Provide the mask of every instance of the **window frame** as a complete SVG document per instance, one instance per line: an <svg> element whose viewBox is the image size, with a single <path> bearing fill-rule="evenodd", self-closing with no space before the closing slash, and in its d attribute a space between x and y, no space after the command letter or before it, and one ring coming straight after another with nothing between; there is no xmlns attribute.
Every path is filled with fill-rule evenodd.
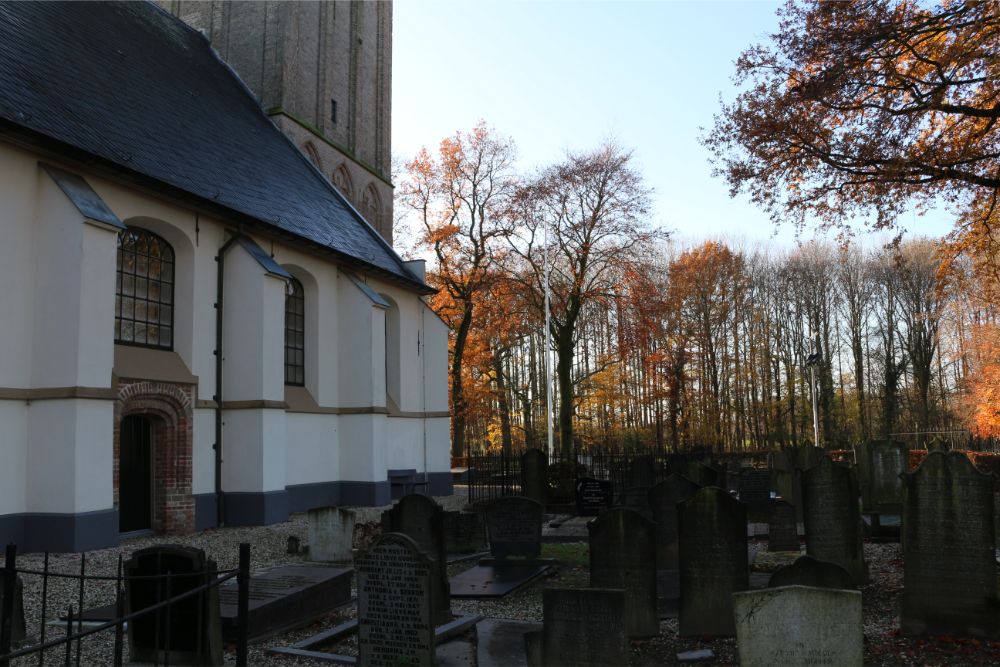
<svg viewBox="0 0 1000 667"><path fill-rule="evenodd" d="M118 234L116 245L116 260L114 326L114 344L124 345L164 351L173 351L176 337L176 252L171 244L158 234L143 228L130 226ZM133 256L132 271L125 271L123 241L127 235L132 237L132 247L128 252ZM154 242L159 249L159 254L141 253L136 248L138 238L144 238L148 250ZM151 280L149 272L149 262L152 258L161 264L157 278ZM146 325L145 341L135 339L136 324ZM149 325L157 326L157 342L149 342ZM132 299L132 315L124 317L125 299ZM156 300L149 298L149 286L154 281L158 287ZM138 297L138 283L140 279L146 281L145 297ZM144 303L144 320L136 318L136 304ZM157 307L157 321L151 322L149 318L150 303ZM123 338L126 323L132 323L132 339ZM125 294L123 290L127 278L131 278L132 294ZM164 328L170 332L168 344L162 344ZM146 268L143 276L139 271L140 258L144 260ZM169 308L169 315L165 320L163 314L163 307Z"/></svg>
<svg viewBox="0 0 1000 667"><path fill-rule="evenodd" d="M305 291L301 281L293 277L288 282L285 300L284 353L284 377L286 386L305 386L305 340L306 336L305 305ZM294 358L296 352L300 355L298 363L289 360L290 352ZM293 339L298 333L300 342L290 341L290 332Z"/></svg>

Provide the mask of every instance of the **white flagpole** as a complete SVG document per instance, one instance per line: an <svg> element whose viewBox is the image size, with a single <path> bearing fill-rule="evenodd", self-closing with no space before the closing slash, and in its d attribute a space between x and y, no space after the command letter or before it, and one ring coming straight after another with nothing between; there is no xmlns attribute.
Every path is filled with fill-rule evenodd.
<svg viewBox="0 0 1000 667"><path fill-rule="evenodd" d="M549 231L547 221L544 225L544 310L545 344L544 349L546 384L546 412L547 434L547 454L550 461L553 455L553 418L552 379L550 316L550 297L549 280L550 276L549 247Z"/></svg>

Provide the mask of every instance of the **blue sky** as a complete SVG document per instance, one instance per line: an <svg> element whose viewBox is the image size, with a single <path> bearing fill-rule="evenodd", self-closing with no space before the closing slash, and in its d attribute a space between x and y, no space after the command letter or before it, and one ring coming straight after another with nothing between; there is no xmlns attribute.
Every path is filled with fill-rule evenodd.
<svg viewBox="0 0 1000 667"><path fill-rule="evenodd" d="M654 192L653 221L689 241L711 238L765 240L775 232L769 218L744 198L731 200L723 180L712 177L708 154L697 140L719 108L719 96L728 101L734 97L733 62L742 50L777 30L776 2L552 2L397 0L394 4L393 84L393 154L408 160L421 146L435 147L442 137L470 128L481 118L516 141L522 168L529 169L557 161L567 149L587 149L612 136L635 151L636 161ZM929 235L941 235L949 229L951 219L944 212L903 221L905 228ZM783 244L793 242L793 231L785 225L776 239Z"/></svg>

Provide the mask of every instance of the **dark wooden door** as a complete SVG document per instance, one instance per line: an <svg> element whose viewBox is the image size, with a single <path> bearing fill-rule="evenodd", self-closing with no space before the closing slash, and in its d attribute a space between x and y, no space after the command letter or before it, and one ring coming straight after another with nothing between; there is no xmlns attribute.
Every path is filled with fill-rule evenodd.
<svg viewBox="0 0 1000 667"><path fill-rule="evenodd" d="M119 485L119 506L120 532L127 532L152 528L152 423L140 414L123 418L121 426L120 436Z"/></svg>

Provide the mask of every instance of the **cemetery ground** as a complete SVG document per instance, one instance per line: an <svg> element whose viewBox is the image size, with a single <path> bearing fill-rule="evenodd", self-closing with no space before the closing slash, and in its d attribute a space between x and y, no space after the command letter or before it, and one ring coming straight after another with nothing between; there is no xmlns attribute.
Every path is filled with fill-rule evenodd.
<svg viewBox="0 0 1000 667"><path fill-rule="evenodd" d="M967 638L903 636L899 631L903 565L900 544L864 543L864 553L870 569L871 581L862 587L865 665L971 665L1000 663L1000 643ZM114 574L119 556L156 544L172 543L203 548L222 570L235 567L239 542L250 542L252 570L305 561L301 555L287 554L288 538L294 536L306 541L307 529L305 515L295 515L289 522L263 527L218 529L181 537L152 537L129 540L116 548L87 553L87 570L91 573ZM491 600L452 599L451 611L480 614L485 619L509 619L542 623L542 592L548 588L585 588L589 586L588 548L585 542L544 543L542 557L557 559L558 565L551 574L505 597ZM678 637L678 619L661 619L658 636L647 640L630 642L630 665L679 665L678 653L709 648L715 657L699 664L738 665L736 638L716 638ZM266 649L290 644L355 617L354 607L325 615L309 625L251 646L250 665L329 665L311 659L269 654ZM52 579L48 591L49 618L77 601L75 585L71 580ZM111 663L112 632L85 640L82 664L101 665ZM25 580L25 612L31 626L37 626L41 590L34 577ZM790 561L767 556L765 539L748 542L756 557L751 571L767 571ZM79 554L54 554L49 557L52 571L79 572ZM89 608L114 601L110 581L107 586L88 586L86 603ZM382 507L357 509L359 523L375 527ZM465 502L464 495L436 498L447 509L460 510ZM19 563L25 567L41 569L41 554L24 554ZM328 650L349 655L356 652L356 640L349 639ZM474 560L449 565L450 577L471 567ZM54 626L48 628L49 639L58 636L63 630ZM233 664L233 647L227 645L226 664ZM38 664L33 656L13 664ZM464 638L474 643L476 634L470 630ZM45 662L54 662L62 658L50 654Z"/></svg>

